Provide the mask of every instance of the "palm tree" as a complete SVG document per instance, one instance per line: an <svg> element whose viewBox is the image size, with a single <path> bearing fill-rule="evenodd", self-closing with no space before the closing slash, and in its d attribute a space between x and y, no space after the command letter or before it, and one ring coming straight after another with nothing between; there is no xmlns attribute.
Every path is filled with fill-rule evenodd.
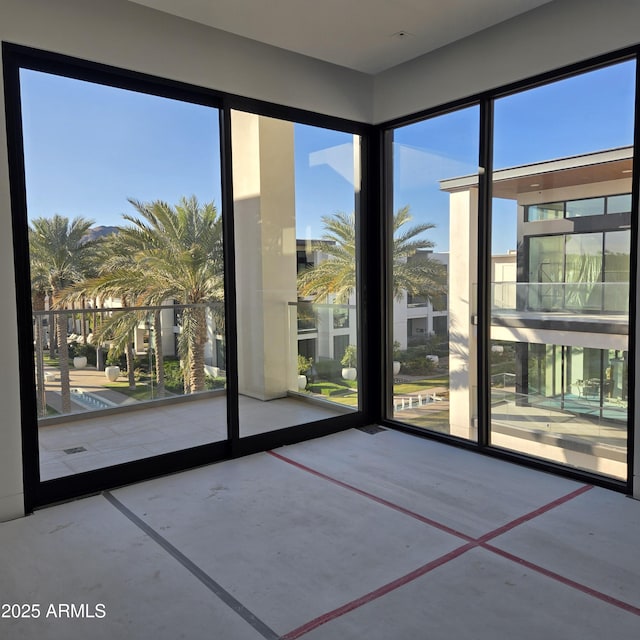
<svg viewBox="0 0 640 640"><path fill-rule="evenodd" d="M322 217L325 229L320 250L328 255L327 259L301 272L298 278L298 289L300 297L309 297L315 302L325 301L332 294L336 303L346 303L355 289L356 281L356 244L355 215L339 212L331 216ZM444 292L445 274L445 267L424 250L433 248L434 242L417 236L435 227L434 223L423 223L404 228L412 220L409 207L405 206L397 211L393 219L393 246L392 250L393 294L396 299L400 300L405 293L430 297Z"/></svg>
<svg viewBox="0 0 640 640"><path fill-rule="evenodd" d="M60 293L64 288L83 279L91 264L95 241L87 241L86 235L94 221L79 216L70 221L65 217L57 214L50 218L38 218L33 220L29 228L29 237L31 272L32 281L49 293L52 307L56 308L62 305ZM62 413L71 413L71 407L67 336L67 316L62 312L57 319L56 328L61 386ZM50 342L52 339L53 327L50 327Z"/></svg>
<svg viewBox="0 0 640 640"><path fill-rule="evenodd" d="M139 215L123 215L124 219L131 224L119 228L111 246L114 250L101 275L84 285L92 295L126 297L132 306L158 306L171 299L184 306L178 346L185 370L184 381L186 393L205 390L204 347L207 340L207 305L223 300L222 219L213 203L200 204L194 196L181 199L175 207L161 201L146 203L133 199L129 200ZM163 379L161 330L159 313L154 313L154 326L156 357L156 376L160 385Z"/></svg>

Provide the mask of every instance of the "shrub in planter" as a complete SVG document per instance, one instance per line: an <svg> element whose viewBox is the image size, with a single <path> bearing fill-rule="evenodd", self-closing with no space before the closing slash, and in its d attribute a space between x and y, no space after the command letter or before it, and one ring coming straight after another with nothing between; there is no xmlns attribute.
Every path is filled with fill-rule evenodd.
<svg viewBox="0 0 640 640"><path fill-rule="evenodd" d="M345 352L341 361L343 368L341 372L342 377L347 380L355 380L357 375L357 349L355 345L348 345L345 350Z"/></svg>
<svg viewBox="0 0 640 640"><path fill-rule="evenodd" d="M322 380L335 381L341 379L341 365L339 361L332 359L321 359L315 362L315 369L318 379Z"/></svg>
<svg viewBox="0 0 640 640"><path fill-rule="evenodd" d="M71 359L79 357L87 357L87 364L94 366L96 365L96 353L95 348L89 345L81 344L75 343L77 342L72 342L69 346L69 358Z"/></svg>

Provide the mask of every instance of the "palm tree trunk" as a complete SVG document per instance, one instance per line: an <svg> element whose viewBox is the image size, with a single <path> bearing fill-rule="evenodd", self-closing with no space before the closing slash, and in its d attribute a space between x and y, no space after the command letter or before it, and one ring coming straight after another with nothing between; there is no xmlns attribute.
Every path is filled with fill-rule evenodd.
<svg viewBox="0 0 640 640"><path fill-rule="evenodd" d="M57 332L57 316L52 312L53 306L53 296L51 296L49 302L49 307L50 311L49 316L49 345L50 357L54 358L58 351L57 346Z"/></svg>
<svg viewBox="0 0 640 640"><path fill-rule="evenodd" d="M82 341L83 345L87 345L87 333L86 324L85 311L85 306L86 302L84 296L83 296L81 300L81 311L80 315L81 319L81 334L83 339Z"/></svg>
<svg viewBox="0 0 640 640"><path fill-rule="evenodd" d="M71 413L70 382L68 354L67 333L67 316L64 312L60 314L56 314L57 330L58 353L60 376L62 411L63 414Z"/></svg>
<svg viewBox="0 0 640 640"><path fill-rule="evenodd" d="M134 366L134 343L128 341L125 346L125 354L127 371L129 388L131 391L136 389ZM128 306L128 299L123 294L121 302L123 309Z"/></svg>
<svg viewBox="0 0 640 640"><path fill-rule="evenodd" d="M154 313L154 346L156 358L155 365L157 389L157 395L160 399L165 396L164 365L163 358L162 337L161 314L160 310L156 309Z"/></svg>
<svg viewBox="0 0 640 640"><path fill-rule="evenodd" d="M193 308L191 312L194 325L190 337L190 369L189 373L191 392L203 391L205 387L204 352L204 348L206 341L206 331L205 308Z"/></svg>
<svg viewBox="0 0 640 640"><path fill-rule="evenodd" d="M36 315L35 332L35 353L36 375L36 387L38 414L41 417L46 416L47 412L45 389L44 366L43 339L43 329L42 314Z"/></svg>
<svg viewBox="0 0 640 640"><path fill-rule="evenodd" d="M134 346L133 342L128 342L125 349L126 357L126 362L128 377L129 389L133 390L137 389L136 388L134 365Z"/></svg>

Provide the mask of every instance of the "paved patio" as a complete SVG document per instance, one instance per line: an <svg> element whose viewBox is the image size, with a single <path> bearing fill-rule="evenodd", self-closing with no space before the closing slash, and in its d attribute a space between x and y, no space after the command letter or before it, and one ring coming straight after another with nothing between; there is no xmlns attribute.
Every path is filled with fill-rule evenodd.
<svg viewBox="0 0 640 640"><path fill-rule="evenodd" d="M71 369L71 387L80 388L120 406L130 405L131 410L103 416L98 412L88 412L80 404L76 408L76 414L58 424L58 419L42 421L39 431L41 479L45 480L223 440L227 438L226 394L195 397L172 404L147 404L140 408L141 404L119 392L104 388L104 373L89 369ZM352 411L348 407L308 401L303 398L289 397L265 402L241 395L239 405L241 438L247 436L344 414ZM59 381L47 383L47 401L54 394L59 392Z"/></svg>

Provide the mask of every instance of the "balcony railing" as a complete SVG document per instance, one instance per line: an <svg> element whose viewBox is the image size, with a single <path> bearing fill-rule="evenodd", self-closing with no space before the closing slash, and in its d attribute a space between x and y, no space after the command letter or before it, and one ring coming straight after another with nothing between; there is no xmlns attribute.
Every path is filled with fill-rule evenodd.
<svg viewBox="0 0 640 640"><path fill-rule="evenodd" d="M33 312L35 377L39 419L52 421L55 417L92 411L102 411L134 406L145 402L166 401L206 391L224 391L226 382L223 303L206 303L187 305L168 304L158 306L86 308ZM192 358L202 362L202 372L192 375L183 362ZM66 348L58 346L60 336L65 336ZM189 343L188 332L199 337Z"/></svg>
<svg viewBox="0 0 640 640"><path fill-rule="evenodd" d="M629 282L541 283L509 282L497 282L491 284L491 294L492 310L494 314L517 312L565 312L603 314L629 314Z"/></svg>
<svg viewBox="0 0 640 640"><path fill-rule="evenodd" d="M224 330L224 310L222 302L195 305L166 304L158 306L86 308L33 312L35 381L39 419L50 424L76 418L78 414L127 411L149 403L184 401L195 395L226 393L227 372ZM281 317L289 337L289 349L273 351L267 335L263 346L256 344L245 350L239 365L242 373L252 369L269 372L269 388L280 385L282 397L294 392L310 400L329 401L347 411L358 407L357 380L344 380L341 360L348 346L356 347L355 307L351 305L288 303L286 314ZM314 326L312 335L300 327L300 306L304 306L302 316L311 314ZM196 384L189 364L195 355L203 365ZM187 336L195 330L200 332L198 354L193 352L195 342L190 347ZM59 325L63 326L67 355L58 347ZM304 385L299 380L303 372L307 377ZM243 375L239 375L241 396Z"/></svg>

